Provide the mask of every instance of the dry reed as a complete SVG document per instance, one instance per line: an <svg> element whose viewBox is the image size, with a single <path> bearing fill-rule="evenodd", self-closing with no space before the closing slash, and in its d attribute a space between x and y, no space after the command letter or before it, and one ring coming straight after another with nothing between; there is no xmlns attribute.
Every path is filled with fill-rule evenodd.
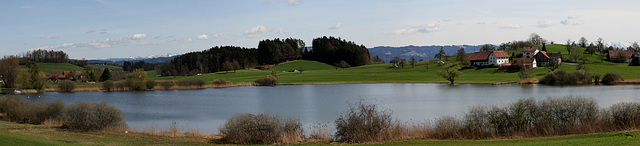
<svg viewBox="0 0 640 146"><path fill-rule="evenodd" d="M204 131L196 129L197 128L191 128L187 126L179 126L176 122L172 122L168 128L159 128L155 126L152 126L148 128L138 129L130 129L130 131L129 132L142 134L147 135L155 136L172 137L196 137L203 138L220 139L220 136L216 134L204 132Z"/></svg>

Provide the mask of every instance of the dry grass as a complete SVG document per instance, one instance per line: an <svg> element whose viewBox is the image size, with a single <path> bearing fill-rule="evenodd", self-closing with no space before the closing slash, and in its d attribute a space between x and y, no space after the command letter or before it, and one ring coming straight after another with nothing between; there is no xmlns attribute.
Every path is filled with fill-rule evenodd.
<svg viewBox="0 0 640 146"><path fill-rule="evenodd" d="M30 94L39 93L37 90L33 89L24 89L20 91L24 94Z"/></svg>
<svg viewBox="0 0 640 146"><path fill-rule="evenodd" d="M130 132L134 133L138 133L146 135L156 136L171 137L194 137L205 138L218 139L222 138L219 135L211 133L203 132L205 131L194 129L196 128L191 128L187 126L179 126L176 122L172 122L169 128L158 128L155 126L151 126L150 128L136 129L130 129Z"/></svg>
<svg viewBox="0 0 640 146"><path fill-rule="evenodd" d="M72 90L72 92L93 92L104 91L97 87L90 87L88 88L77 88Z"/></svg>
<svg viewBox="0 0 640 146"><path fill-rule="evenodd" d="M518 81L518 84L537 84L539 82L538 79L534 78L528 78L530 79L526 79Z"/></svg>
<svg viewBox="0 0 640 146"><path fill-rule="evenodd" d="M316 140L326 141L330 141L332 140L331 133L326 123L322 123L316 122L312 125L310 132L311 131L309 138L309 139Z"/></svg>

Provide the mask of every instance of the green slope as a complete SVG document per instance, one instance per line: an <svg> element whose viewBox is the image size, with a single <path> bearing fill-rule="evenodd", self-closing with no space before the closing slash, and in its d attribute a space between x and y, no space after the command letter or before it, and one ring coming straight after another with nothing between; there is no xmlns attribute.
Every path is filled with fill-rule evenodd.
<svg viewBox="0 0 640 146"><path fill-rule="evenodd" d="M84 68L74 65L67 63L35 63L37 64L40 71L40 72L45 73L49 73L52 71L77 71L84 70ZM25 65L20 65L21 69L27 69L27 66Z"/></svg>

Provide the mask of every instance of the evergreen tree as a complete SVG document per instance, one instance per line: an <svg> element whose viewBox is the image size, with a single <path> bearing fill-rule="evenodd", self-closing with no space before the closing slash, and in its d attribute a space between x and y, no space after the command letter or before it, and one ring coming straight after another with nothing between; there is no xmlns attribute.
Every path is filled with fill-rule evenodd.
<svg viewBox="0 0 640 146"><path fill-rule="evenodd" d="M99 81L102 82L106 81L111 79L111 74L109 69L107 68L105 68L101 76L100 77Z"/></svg>

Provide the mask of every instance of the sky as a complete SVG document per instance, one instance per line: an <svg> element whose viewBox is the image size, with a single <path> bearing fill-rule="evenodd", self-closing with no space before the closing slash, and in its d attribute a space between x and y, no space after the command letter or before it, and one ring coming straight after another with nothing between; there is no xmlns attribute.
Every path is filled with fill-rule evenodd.
<svg viewBox="0 0 640 146"><path fill-rule="evenodd" d="M233 0L63 0L56 1L45 0L2 1L0 11L0 56L17 55L32 50L40 49L64 51L73 59L97 59L174 54L205 50L215 46L235 46L256 48L260 40L279 38L301 38L309 47L314 38L325 36L333 36L364 45L369 48L377 46L438 45L459 45L498 44L515 40L526 40L531 33L535 33L548 40L560 43L585 37L591 42L601 38L608 42L634 42L640 40L640 1L630 0L426 0Z"/></svg>

